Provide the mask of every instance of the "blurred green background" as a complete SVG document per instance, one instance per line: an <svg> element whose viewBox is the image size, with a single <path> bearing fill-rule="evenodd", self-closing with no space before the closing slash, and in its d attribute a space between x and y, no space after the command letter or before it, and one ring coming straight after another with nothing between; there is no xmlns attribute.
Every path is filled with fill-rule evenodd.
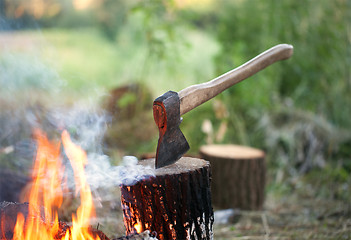
<svg viewBox="0 0 351 240"><path fill-rule="evenodd" d="M351 154L351 45L351 2L346 0L313 0L307 1L285 0L232 0L143 0L98 0L0 0L0 80L2 127L6 128L7 114L13 108L19 109L27 106L48 108L52 105L70 106L77 101L89 101L99 105L113 116L105 137L106 151L113 158L125 154L137 155L154 152L158 135L153 123L151 105L154 98L169 90L178 91L190 85L205 82L242 64L267 49L279 43L288 43L294 45L294 54L291 59L277 63L234 87L227 90L219 96L185 115L181 127L191 146L190 154L196 154L200 146L209 143L229 143L246 145L262 149L267 152L267 159L270 171L269 190L285 191L294 188L296 183L290 179L310 173L321 173L320 187L327 187L330 179L347 184L346 188L350 190ZM344 191L345 185L340 183L328 197L346 199L350 196ZM127 94L115 95L112 91L127 85ZM17 96L16 105L7 103L13 96ZM6 141L2 138L2 153L5 153ZM22 100L28 95L30 100Z"/></svg>

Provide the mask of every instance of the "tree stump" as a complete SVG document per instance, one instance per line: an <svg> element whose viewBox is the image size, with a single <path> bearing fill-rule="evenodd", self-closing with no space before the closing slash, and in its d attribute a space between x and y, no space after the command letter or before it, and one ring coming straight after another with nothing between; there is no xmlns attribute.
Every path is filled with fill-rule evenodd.
<svg viewBox="0 0 351 240"><path fill-rule="evenodd" d="M233 145L205 145L200 148L200 153L201 157L209 161L210 161L212 170L212 182L211 187L213 198L213 205L217 208L239 208L245 210L257 210L261 209L264 201L265 173L266 169L265 164L265 155L263 151L245 146Z"/></svg>
<svg viewBox="0 0 351 240"><path fill-rule="evenodd" d="M155 170L155 176L147 176L131 185L121 184L121 200L126 230L127 235L146 230L157 233L157 239L213 239L212 227L213 225L213 211L211 201L210 181L211 175L210 164L206 161L195 158L183 157L172 165L161 168ZM155 159L149 159L138 162L145 166L151 166L154 170Z"/></svg>

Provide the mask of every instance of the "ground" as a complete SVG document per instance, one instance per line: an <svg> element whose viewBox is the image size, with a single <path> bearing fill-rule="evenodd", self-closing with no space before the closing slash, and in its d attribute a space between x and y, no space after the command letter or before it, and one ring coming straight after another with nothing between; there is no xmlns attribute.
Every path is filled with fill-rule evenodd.
<svg viewBox="0 0 351 240"><path fill-rule="evenodd" d="M285 202L276 203L274 207L266 209L262 211L246 211L241 213L242 215L237 223L230 225L214 226L215 234L215 239L280 239L351 239L351 215L350 206L341 203L312 199L290 199Z"/></svg>
<svg viewBox="0 0 351 240"><path fill-rule="evenodd" d="M301 186L288 194L277 194L277 190L269 190L266 195L266 199L262 211L245 211L235 210L235 215L231 223L221 224L216 224L220 219L215 219L214 229L214 240L251 240L280 239L284 240L303 239L351 239L351 203L347 197L343 199L337 199L324 196L317 196L321 189L310 189L311 185L305 182ZM120 209L119 190L113 189L115 197L110 201L104 202L101 208L97 208L98 214L99 229L106 233L109 237L125 235L125 230L123 224L122 210ZM351 189L345 189L346 192ZM314 187L319 188L316 184Z"/></svg>

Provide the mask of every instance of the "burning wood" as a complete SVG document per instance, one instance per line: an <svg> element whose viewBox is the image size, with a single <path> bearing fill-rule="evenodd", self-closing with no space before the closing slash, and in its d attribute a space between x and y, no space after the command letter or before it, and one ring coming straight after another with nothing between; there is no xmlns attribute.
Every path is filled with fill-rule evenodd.
<svg viewBox="0 0 351 240"><path fill-rule="evenodd" d="M32 172L31 181L21 191L17 189L21 194L21 200L27 203L0 202L0 240L35 240L39 239L44 240L110 240L105 234L97 229L92 228L89 224L90 220L95 217L95 211L91 191L86 178L84 168L87 163L87 155L81 148L72 142L67 131L63 131L60 141L49 141L47 137L39 130L35 130L33 134L37 143L37 152ZM62 162L61 147L63 147L66 155L73 169L76 191L76 196L79 194L81 202L75 214L72 215L72 225L58 220L58 213L60 209L65 207L63 197L68 191L63 163ZM122 237L114 240L121 240L125 239L136 240L142 239L149 240L156 240L156 235L147 231L141 232L126 237Z"/></svg>
<svg viewBox="0 0 351 240"><path fill-rule="evenodd" d="M158 239L212 239L213 213L211 202L210 179L210 166L208 162L200 159L183 157L174 164L163 168L155 169L155 176L147 177L132 184L121 184L121 198L125 224L127 231L127 235L138 233L145 230L156 231ZM156 160L150 159L141 161L140 164L144 166L154 166Z"/></svg>
<svg viewBox="0 0 351 240"><path fill-rule="evenodd" d="M72 227L58 220L58 209L61 207L63 195L67 189L64 188L65 179L63 175L62 157L60 154L61 142L50 142L41 131L35 130L34 134L38 144L37 154L33 168L31 189L25 197L28 202L27 204L2 204L3 209L1 212L1 235L2 239L25 240L37 239L48 240L58 239L67 240L76 240L80 239L95 240L109 239L102 233L89 227L89 222L91 218L95 217L95 212L92 199L92 195L84 174L84 167L87 162L86 153L72 142L67 131L63 132L61 138L65 152L73 168L76 187L76 195L80 194L81 204L78 208L76 214L72 214ZM38 206L42 206L41 210Z"/></svg>
<svg viewBox="0 0 351 240"><path fill-rule="evenodd" d="M46 222L45 221L44 211L40 211L40 209L36 209L37 210L29 215L30 209L35 209L35 207L33 206L30 207L28 203L20 203L4 202L0 202L0 220L1 224L0 233L0 239L5 240L15 239L14 236L14 231L16 224L18 214L24 217L24 222L29 223L29 216L33 219L37 219L41 227L49 229L55 224ZM66 223L59 221L58 226L57 232L53 239L61 239L65 236L67 231L71 231L70 226ZM109 240L102 232L98 230L91 227L87 227L87 230L92 236L97 237L102 240ZM28 239L27 237L22 239ZM35 239L31 237L30 239Z"/></svg>

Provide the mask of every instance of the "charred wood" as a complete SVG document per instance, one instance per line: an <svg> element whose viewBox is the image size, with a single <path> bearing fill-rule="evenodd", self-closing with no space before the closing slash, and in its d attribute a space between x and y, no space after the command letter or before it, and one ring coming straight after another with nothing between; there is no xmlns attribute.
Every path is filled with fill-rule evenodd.
<svg viewBox="0 0 351 240"><path fill-rule="evenodd" d="M0 238L3 239L12 239L17 218L17 214L22 214L24 217L26 221L28 216L29 210L29 204L27 203L2 202L1 202L0 205ZM37 217L44 219L41 215L39 209L37 212Z"/></svg>
<svg viewBox="0 0 351 240"><path fill-rule="evenodd" d="M143 232L138 234L133 234L126 236L121 237L111 240L157 240L156 235L158 234L152 233L151 234L149 230L147 230Z"/></svg>
<svg viewBox="0 0 351 240"><path fill-rule="evenodd" d="M1 202L0 203L0 240L9 240L13 239L15 224L16 226L17 217L19 213L23 215L26 222L28 217L29 211L29 205L30 204L26 203ZM59 229L54 239L63 239L67 231L69 231L70 226L67 223L59 221ZM90 233L94 236L98 236L102 240L110 240L104 233L97 229L90 227L88 229ZM50 223L45 222L43 214L42 215L39 209L35 212L34 217L40 218L43 225L50 227Z"/></svg>
<svg viewBox="0 0 351 240"><path fill-rule="evenodd" d="M157 239L212 239L213 213L211 198L210 183L211 175L210 164L206 161L195 158L184 157L175 163L169 166L161 168L155 170L155 176L148 176L132 185L123 184L120 186L121 190L121 200L127 236L141 231L148 230L152 232L157 232ZM155 159L148 159L140 162L141 165L150 166L155 166Z"/></svg>

